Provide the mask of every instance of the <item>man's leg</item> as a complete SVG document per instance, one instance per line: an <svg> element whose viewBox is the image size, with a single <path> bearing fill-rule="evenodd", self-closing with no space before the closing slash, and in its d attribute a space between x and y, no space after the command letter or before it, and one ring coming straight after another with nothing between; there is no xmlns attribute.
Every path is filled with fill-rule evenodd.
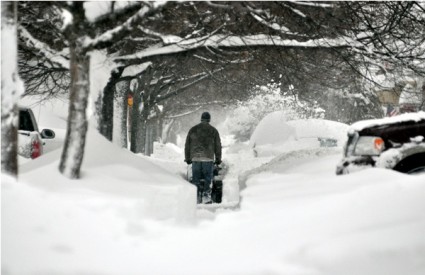
<svg viewBox="0 0 425 275"><path fill-rule="evenodd" d="M213 162L202 162L202 174L204 175L205 183L204 181L203 192L203 202L206 203L211 203L211 186L213 175Z"/></svg>
<svg viewBox="0 0 425 275"><path fill-rule="evenodd" d="M202 202L203 185L202 187L201 185L202 167L202 163L200 162L193 162L192 165L192 182L197 188L197 202L198 204Z"/></svg>

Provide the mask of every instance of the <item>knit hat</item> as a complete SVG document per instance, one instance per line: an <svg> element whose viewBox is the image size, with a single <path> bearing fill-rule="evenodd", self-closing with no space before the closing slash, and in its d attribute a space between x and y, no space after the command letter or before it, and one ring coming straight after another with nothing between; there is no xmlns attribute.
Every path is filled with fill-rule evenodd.
<svg viewBox="0 0 425 275"><path fill-rule="evenodd" d="M202 112L201 121L206 122L210 122L211 117L209 113L208 112L204 112L203 114Z"/></svg>

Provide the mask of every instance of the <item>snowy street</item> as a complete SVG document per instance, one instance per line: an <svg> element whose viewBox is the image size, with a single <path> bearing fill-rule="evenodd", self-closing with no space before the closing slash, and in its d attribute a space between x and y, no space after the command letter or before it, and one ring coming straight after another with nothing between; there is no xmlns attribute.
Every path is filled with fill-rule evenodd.
<svg viewBox="0 0 425 275"><path fill-rule="evenodd" d="M1 275L425 275L425 1L105 1L1 1Z"/></svg>
<svg viewBox="0 0 425 275"><path fill-rule="evenodd" d="M96 143L86 153L86 167L82 181L65 180L57 171L59 149L39 159L23 164L19 184L2 175L2 274L279 274L420 274L424 273L425 241L423 233L425 229L425 195L424 176L408 176L387 170L371 169L345 176L335 176L335 165L341 157L340 149L326 149L304 150L281 154L277 157L255 157L247 144L238 144L225 150L224 159L229 169L225 178L223 205L231 206L239 203L239 186L246 187L240 192L241 202L236 208L217 209L213 211L195 206L195 188L184 180L186 166L177 147L163 144L152 159L136 156L107 142L97 133L90 131L89 143Z"/></svg>

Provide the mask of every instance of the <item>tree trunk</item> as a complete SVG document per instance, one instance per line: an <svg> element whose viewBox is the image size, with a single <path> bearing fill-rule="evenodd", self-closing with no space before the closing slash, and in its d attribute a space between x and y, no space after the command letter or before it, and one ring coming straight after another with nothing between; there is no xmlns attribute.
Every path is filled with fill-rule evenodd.
<svg viewBox="0 0 425 275"><path fill-rule="evenodd" d="M139 123L138 130L137 140L138 148L139 152L144 153L142 154L147 155L147 151L145 150L149 149L146 146L147 140L149 139L148 132L148 118L149 110L147 105L143 103L143 109L140 115L139 114L139 118L138 125Z"/></svg>
<svg viewBox="0 0 425 275"><path fill-rule="evenodd" d="M155 121L151 121L151 120L146 123L146 130L145 149L145 154L146 156L150 156L153 154L154 150L154 143L156 136L156 132L155 134L156 129L156 125Z"/></svg>
<svg viewBox="0 0 425 275"><path fill-rule="evenodd" d="M161 120L159 116L161 115L157 114L154 118L149 118L146 124L146 129L145 150L145 155L147 156L151 156L154 152L154 142L159 141L160 141L161 137L161 129L160 131L161 124Z"/></svg>
<svg viewBox="0 0 425 275"><path fill-rule="evenodd" d="M156 127L156 136L155 140L159 142L163 143L162 136L163 127L162 124L163 126L163 121L162 117L160 117L157 122Z"/></svg>
<svg viewBox="0 0 425 275"><path fill-rule="evenodd" d="M129 81L124 81L116 84L116 98L114 101L114 122L113 139L112 137L113 143L123 148L127 148L127 131L128 133L127 124L127 119L129 107L128 108L128 103Z"/></svg>
<svg viewBox="0 0 425 275"><path fill-rule="evenodd" d="M115 86L123 71L123 68L119 68L121 69L114 70L111 74L107 84L103 90L102 107L101 114L100 125L99 129L101 134L111 141L113 140L113 133L114 101L116 89Z"/></svg>
<svg viewBox="0 0 425 275"><path fill-rule="evenodd" d="M110 141L112 141L113 133L113 127L114 105L114 87L113 89L114 84L112 83L110 78L106 86L103 91L102 104L101 110L99 127L99 131L104 137Z"/></svg>
<svg viewBox="0 0 425 275"><path fill-rule="evenodd" d="M151 113L151 109L149 92L151 91L148 90L147 82L144 86L143 103L143 109L141 113L140 123L139 130L140 131L139 136L139 140L142 151L144 155L150 156L150 152L151 150L150 145L152 141L152 138L150 130L152 127L152 125L150 125L150 119L149 117Z"/></svg>
<svg viewBox="0 0 425 275"><path fill-rule="evenodd" d="M132 116L131 147L131 151L135 153L141 153L145 154L146 146L146 140L147 136L146 134L148 117L150 113L149 100L149 85L151 81L153 72L152 67L148 67L145 71L142 79L138 79L139 83L137 91L134 94L134 102ZM141 111L140 106L143 106Z"/></svg>
<svg viewBox="0 0 425 275"><path fill-rule="evenodd" d="M70 65L71 79L70 102L66 136L59 169L62 174L71 179L76 179L80 177L80 168L83 160L85 143L88 125L86 114L86 110L88 102L90 82L89 81L89 56L82 51L82 46L75 42L70 45Z"/></svg>
<svg viewBox="0 0 425 275"><path fill-rule="evenodd" d="M18 168L17 147L19 112L17 105L20 96L23 92L23 85L18 75L17 62L17 38L16 15L16 2L8 2L1 2L2 19L1 26L2 35L1 67L2 71L1 76L1 171L16 177L18 173Z"/></svg>
<svg viewBox="0 0 425 275"><path fill-rule="evenodd" d="M144 149L140 145L141 141L140 138L140 133L142 125L141 124L141 112L140 107L142 99L141 91L140 88L140 84L138 88L134 93L133 98L133 106L131 110L131 124L130 151L134 153L142 153Z"/></svg>

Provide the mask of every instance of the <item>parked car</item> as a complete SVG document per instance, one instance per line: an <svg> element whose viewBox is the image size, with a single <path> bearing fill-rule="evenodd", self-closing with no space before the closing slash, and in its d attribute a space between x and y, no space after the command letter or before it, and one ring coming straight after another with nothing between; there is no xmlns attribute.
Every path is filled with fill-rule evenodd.
<svg viewBox="0 0 425 275"><path fill-rule="evenodd" d="M337 167L336 174L340 175L368 167L376 167L392 169L401 172L411 174L425 172L425 112L418 112L416 113L408 113L397 116L380 119L361 121L354 124L348 129L348 140L344 149L344 156L341 162Z"/></svg>
<svg viewBox="0 0 425 275"><path fill-rule="evenodd" d="M45 144L44 139L51 139L55 138L55 132L50 129L44 129L40 132L34 115L31 109L24 107L20 107L19 110L18 148L18 154L23 157L28 158L35 159L43 154L43 147Z"/></svg>
<svg viewBox="0 0 425 275"><path fill-rule="evenodd" d="M349 126L339 122L322 119L306 119L288 120L287 115L282 111L278 111L269 114L260 121L251 136L249 144L252 147L254 156L261 157L269 157L300 150L333 150L333 148L342 148L346 140L346 133Z"/></svg>

